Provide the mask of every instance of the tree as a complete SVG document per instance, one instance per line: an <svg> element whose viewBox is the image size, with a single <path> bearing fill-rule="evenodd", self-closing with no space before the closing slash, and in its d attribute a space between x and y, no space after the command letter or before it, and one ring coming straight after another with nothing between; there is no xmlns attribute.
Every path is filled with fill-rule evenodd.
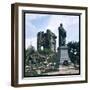
<svg viewBox="0 0 90 90"><path fill-rule="evenodd" d="M31 45L26 49L26 56L29 54L31 54L35 52L35 48Z"/></svg>
<svg viewBox="0 0 90 90"><path fill-rule="evenodd" d="M28 65L29 65L29 61L32 59L31 56L34 52L35 54L35 49L32 45L26 49L25 52L25 64Z"/></svg>
<svg viewBox="0 0 90 90"><path fill-rule="evenodd" d="M68 44L68 48L69 56L71 60L74 64L78 64L79 66L80 62L80 42L69 42Z"/></svg>

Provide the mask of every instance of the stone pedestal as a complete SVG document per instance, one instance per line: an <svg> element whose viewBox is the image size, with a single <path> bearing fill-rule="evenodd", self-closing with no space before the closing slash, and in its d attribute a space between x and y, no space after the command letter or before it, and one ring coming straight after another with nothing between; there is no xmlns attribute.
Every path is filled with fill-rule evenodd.
<svg viewBox="0 0 90 90"><path fill-rule="evenodd" d="M64 64L62 63L67 62L70 64L71 62L70 57L69 59L68 48L67 46L60 46L59 49L59 56L60 64Z"/></svg>

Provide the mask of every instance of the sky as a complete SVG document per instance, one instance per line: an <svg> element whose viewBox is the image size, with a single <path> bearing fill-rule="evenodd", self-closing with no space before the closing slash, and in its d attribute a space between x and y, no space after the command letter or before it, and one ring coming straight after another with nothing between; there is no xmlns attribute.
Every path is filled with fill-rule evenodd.
<svg viewBox="0 0 90 90"><path fill-rule="evenodd" d="M37 33L40 31L42 31L46 32L47 29L49 29L57 36L56 43L56 49L58 46L58 41L59 43L58 38L58 28L60 25L60 23L62 23L65 30L67 34L66 40L66 44L67 43L71 41L79 41L79 16L69 15L62 15L46 14L38 14L26 13L25 16L25 48L27 49L30 45L34 46L37 51Z"/></svg>

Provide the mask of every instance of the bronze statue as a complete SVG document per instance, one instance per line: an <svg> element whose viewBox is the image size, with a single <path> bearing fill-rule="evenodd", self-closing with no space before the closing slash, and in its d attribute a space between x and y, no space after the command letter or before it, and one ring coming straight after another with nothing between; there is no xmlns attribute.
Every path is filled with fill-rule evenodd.
<svg viewBox="0 0 90 90"><path fill-rule="evenodd" d="M66 43L66 32L64 28L63 29L63 24L60 24L60 27L58 28L59 32L59 47L62 46L64 46Z"/></svg>

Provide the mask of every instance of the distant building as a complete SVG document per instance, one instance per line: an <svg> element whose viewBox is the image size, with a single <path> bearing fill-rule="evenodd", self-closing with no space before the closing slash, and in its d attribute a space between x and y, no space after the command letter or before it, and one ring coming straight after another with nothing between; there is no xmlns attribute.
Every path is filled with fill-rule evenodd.
<svg viewBox="0 0 90 90"><path fill-rule="evenodd" d="M56 52L56 38L57 38L55 34L50 31L48 28L45 34L43 31L38 32L37 37L37 50L41 50L48 49L54 52Z"/></svg>

